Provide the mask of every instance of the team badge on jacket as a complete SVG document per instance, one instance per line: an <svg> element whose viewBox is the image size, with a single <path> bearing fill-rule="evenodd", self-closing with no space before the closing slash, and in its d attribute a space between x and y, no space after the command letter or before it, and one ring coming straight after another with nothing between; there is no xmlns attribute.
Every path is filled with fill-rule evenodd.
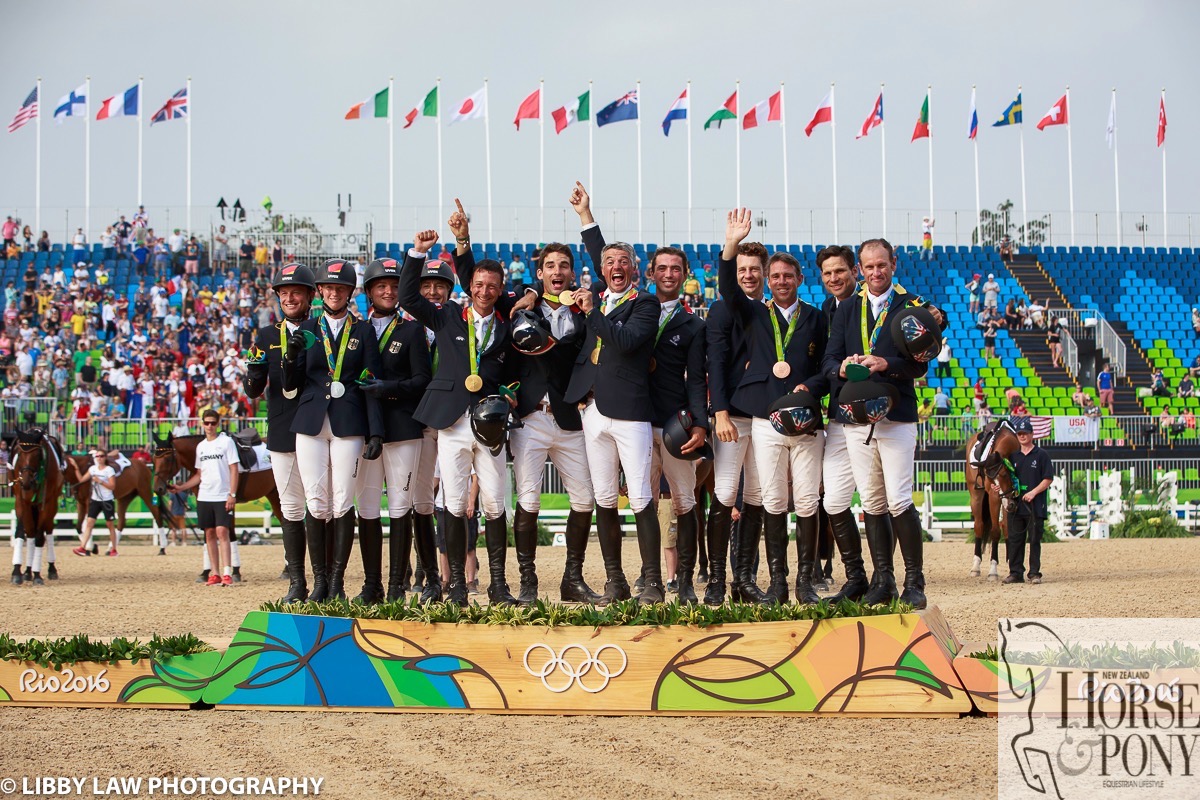
<svg viewBox="0 0 1200 800"><path fill-rule="evenodd" d="M347 350L353 351L357 349L359 345L359 339L355 338L351 338L347 344Z"/></svg>
<svg viewBox="0 0 1200 800"><path fill-rule="evenodd" d="M395 341L390 343L388 348L388 352L392 354L398 354L401 348L402 342L398 341Z"/></svg>

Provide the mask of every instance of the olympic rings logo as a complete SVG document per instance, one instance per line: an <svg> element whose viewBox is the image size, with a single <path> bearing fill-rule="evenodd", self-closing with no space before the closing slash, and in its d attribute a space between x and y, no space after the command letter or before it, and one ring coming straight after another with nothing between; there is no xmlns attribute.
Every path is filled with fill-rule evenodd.
<svg viewBox="0 0 1200 800"><path fill-rule="evenodd" d="M536 643L529 646L525 652L523 660L524 666L531 676L538 677L546 689L555 693L565 692L574 685L589 693L597 693L606 688L611 680L621 675L627 667L628 659L623 649L615 644L605 644L599 647L594 655L585 646L578 644L567 644L558 654L549 645ZM539 648L546 652L545 660L537 670L530 665L530 655ZM620 655L620 667L614 669L602 657L606 650L611 650ZM549 680L557 671L566 677L566 681L560 685ZM585 675L594 674L600 677L600 681L589 686L584 680ZM577 664L567 657L573 651L577 651L583 657Z"/></svg>

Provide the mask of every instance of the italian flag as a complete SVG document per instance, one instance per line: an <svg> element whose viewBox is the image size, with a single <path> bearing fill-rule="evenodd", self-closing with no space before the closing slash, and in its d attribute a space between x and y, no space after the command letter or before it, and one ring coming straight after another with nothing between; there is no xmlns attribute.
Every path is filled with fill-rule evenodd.
<svg viewBox="0 0 1200 800"><path fill-rule="evenodd" d="M759 103L750 109L743 118L743 129L752 129L764 122L781 121L782 117L781 113L782 101L781 92L777 92L764 101Z"/></svg>
<svg viewBox="0 0 1200 800"><path fill-rule="evenodd" d="M577 122L585 122L591 120L590 109L590 90L580 95L568 106L561 107L550 112L555 124L556 134L560 134L565 128Z"/></svg>
<svg viewBox="0 0 1200 800"><path fill-rule="evenodd" d="M703 126L706 131L711 125L716 124L719 129L722 122L728 120L737 118L738 92L736 91L726 101L723 107L710 116Z"/></svg>
<svg viewBox="0 0 1200 800"><path fill-rule="evenodd" d="M410 127L418 116L433 117L438 117L438 88L435 86L425 97L421 108L414 108L406 114L404 129Z"/></svg>
<svg viewBox="0 0 1200 800"><path fill-rule="evenodd" d="M925 138L930 137L929 114L929 95L927 91L927 95L924 101L910 141L914 141L920 138Z"/></svg>
<svg viewBox="0 0 1200 800"><path fill-rule="evenodd" d="M347 120L374 118L387 118L389 114L389 93L387 88L374 95L374 99L368 99L353 105L343 118Z"/></svg>

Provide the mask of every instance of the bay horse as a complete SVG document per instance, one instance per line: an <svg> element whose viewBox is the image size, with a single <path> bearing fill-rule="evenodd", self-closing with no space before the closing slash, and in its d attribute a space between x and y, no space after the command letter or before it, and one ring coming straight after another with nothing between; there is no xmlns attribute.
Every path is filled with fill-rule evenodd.
<svg viewBox="0 0 1200 800"><path fill-rule="evenodd" d="M988 580L998 579L998 543L1002 536L1007 542L1007 515L1013 510L1020 495L1020 486L1010 457L1021 447L1011 424L1006 420L991 422L969 439L967 444L965 477L968 489L975 537L973 566L969 573L973 577L980 576L985 540L991 543L991 557Z"/></svg>
<svg viewBox="0 0 1200 800"><path fill-rule="evenodd" d="M151 515L155 528L154 532L156 542L159 531L167 523L151 492L151 473L145 462L135 458L116 476L113 494L117 516L117 529L118 539L124 533L127 509L135 498L140 498ZM92 490L92 484L88 477L88 471L93 463L91 454L72 454L67 456L70 491L76 502L76 529L81 533Z"/></svg>
<svg viewBox="0 0 1200 800"><path fill-rule="evenodd" d="M21 569L28 544L33 544L29 555L30 581L35 585L42 585L41 569L42 551L48 542L52 550L56 514L64 484L64 473L60 466L61 445L43 430L37 427L16 432L16 458L14 464L14 508L24 541L14 542L14 563L11 583L19 586L23 581ZM57 577L51 561L51 577Z"/></svg>
<svg viewBox="0 0 1200 800"><path fill-rule="evenodd" d="M204 437L200 433L176 437L169 433L165 438L154 435L153 466L154 475L153 491L160 496L166 494L173 478L181 469L190 473L195 471L196 446ZM283 519L273 471L269 469L248 472L239 468L238 485L235 491L237 502L246 502L266 498L277 520Z"/></svg>

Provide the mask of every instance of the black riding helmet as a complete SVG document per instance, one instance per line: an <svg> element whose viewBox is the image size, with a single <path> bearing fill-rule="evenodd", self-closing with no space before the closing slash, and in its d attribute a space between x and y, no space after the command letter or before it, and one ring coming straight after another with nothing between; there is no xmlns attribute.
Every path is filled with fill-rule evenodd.
<svg viewBox="0 0 1200 800"><path fill-rule="evenodd" d="M671 416L664 424L662 435L664 449L676 459L691 461L706 459L710 460L714 458L712 445L708 441L701 447L688 453L682 453L682 448L691 438L690 431L696 424L692 414L686 410L682 410Z"/></svg>
<svg viewBox="0 0 1200 800"><path fill-rule="evenodd" d="M369 288L370 284L375 280L386 277L399 278L399 265L396 260L388 258L372 260L368 265L365 271L363 284L364 289Z"/></svg>
<svg viewBox="0 0 1200 800"><path fill-rule="evenodd" d="M353 289L357 284L356 272L353 264L343 259L327 259L319 270L315 281L315 285L331 284L347 286Z"/></svg>
<svg viewBox="0 0 1200 800"><path fill-rule="evenodd" d="M302 286L315 291L316 285L313 271L308 266L297 263L290 263L285 265L277 272L271 285L272 290L276 291L287 286Z"/></svg>
<svg viewBox="0 0 1200 800"><path fill-rule="evenodd" d="M798 389L796 392L782 396L768 407L768 417L774 429L783 436L795 436L802 435L815 436L817 431L824 428L820 402L807 391Z"/></svg>
<svg viewBox="0 0 1200 800"><path fill-rule="evenodd" d="M919 363L927 363L936 358L942 347L941 328L928 308L917 306L910 306L899 311L891 321L891 335L901 356Z"/></svg>

